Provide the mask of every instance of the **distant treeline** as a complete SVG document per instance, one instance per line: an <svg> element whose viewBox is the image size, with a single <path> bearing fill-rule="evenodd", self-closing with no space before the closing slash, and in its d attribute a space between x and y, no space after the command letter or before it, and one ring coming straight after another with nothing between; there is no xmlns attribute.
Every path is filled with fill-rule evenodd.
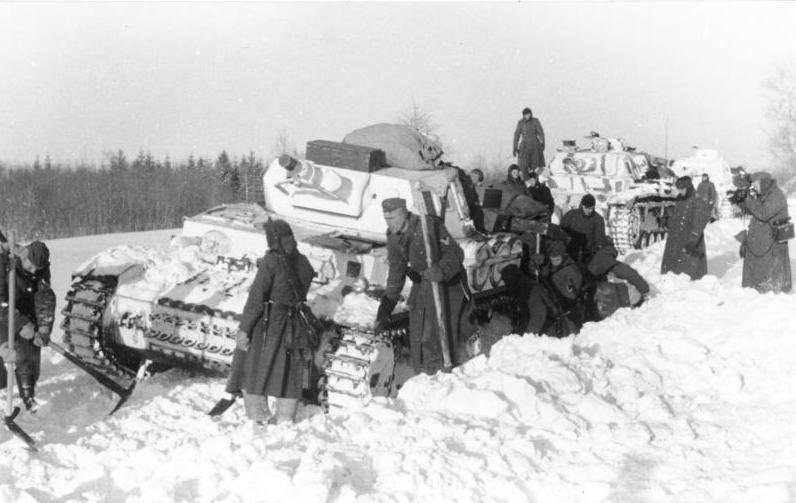
<svg viewBox="0 0 796 503"><path fill-rule="evenodd" d="M99 167L86 165L68 166L50 164L49 159L26 166L11 166L0 163L0 229L16 230L21 239L68 237L93 234L161 229L182 226L182 217L196 214L219 204L233 202L263 203L262 177L264 162L252 153L239 159L231 159L224 151L214 160L192 157L177 163L167 159L158 161L144 151L131 161L120 151L112 155Z"/></svg>

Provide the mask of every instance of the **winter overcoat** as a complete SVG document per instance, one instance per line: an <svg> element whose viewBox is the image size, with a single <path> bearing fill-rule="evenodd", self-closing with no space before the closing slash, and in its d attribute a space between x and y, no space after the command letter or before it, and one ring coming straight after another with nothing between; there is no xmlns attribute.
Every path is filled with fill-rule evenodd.
<svg viewBox="0 0 796 503"><path fill-rule="evenodd" d="M242 391L256 395L266 395L281 398L300 398L304 374L312 360L312 349L306 346L308 327L298 312L297 304L304 300L315 272L307 258L299 253L286 257L282 252L272 250L267 252L260 265L250 289L238 329L249 334L250 344L248 351L235 350L226 389L231 393ZM294 291L288 279L290 274L288 267L292 268L298 281L298 292Z"/></svg>
<svg viewBox="0 0 796 503"><path fill-rule="evenodd" d="M410 309L410 322L409 331L411 362L416 371L433 373L443 367L443 357L437 326L436 309L432 292L432 283L422 277L422 273L428 268L422 226L419 216L411 214L403 231L393 233L388 231L387 242L389 269L385 296L393 305L399 298L407 277L413 282L407 303ZM431 235L431 247L434 263L440 267L444 277L439 286L450 347L453 353L452 358L455 364L463 363L463 348L472 331L468 316L470 307L463 263L464 254L457 242L452 238L439 218L426 217Z"/></svg>
<svg viewBox="0 0 796 503"><path fill-rule="evenodd" d="M513 144L513 152L518 155L518 164L522 172L527 172L541 167L545 167L544 151L545 143L544 132L540 122L537 118L533 117L530 120L520 119L517 124L514 135Z"/></svg>
<svg viewBox="0 0 796 503"><path fill-rule="evenodd" d="M696 192L698 197L702 198L704 202L708 204L712 208L716 206L718 197L717 192L715 186L713 182L707 181L701 181L698 186Z"/></svg>
<svg viewBox="0 0 796 503"><path fill-rule="evenodd" d="M689 185L685 196L679 198L667 220L668 224L667 237L661 267L661 274L669 272L688 274L692 280L701 279L707 272L707 262L704 235L704 229L709 221L711 214L711 208L704 200L696 197L693 186Z"/></svg>
<svg viewBox="0 0 796 503"><path fill-rule="evenodd" d="M16 312L20 313L15 321L16 328L20 329L29 319L35 330L45 329L51 334L55 317L56 297L47 279L50 274L49 267L32 274L23 268L17 260L16 273L16 290L15 294ZM32 339L15 338L15 347L17 354L16 372L20 380L33 385L37 383L40 373L41 348L33 343ZM3 288L3 292L0 298L5 303L8 299L8 283L10 262L7 250L0 254L0 284Z"/></svg>
<svg viewBox="0 0 796 503"><path fill-rule="evenodd" d="M776 181L767 174L756 175L761 184L761 192L757 198L748 197L743 204L751 217L745 244L745 254L743 267L742 286L755 288L761 292L789 292L792 286L788 242L780 243L775 240L772 224L788 218L787 201L782 191L776 186Z"/></svg>

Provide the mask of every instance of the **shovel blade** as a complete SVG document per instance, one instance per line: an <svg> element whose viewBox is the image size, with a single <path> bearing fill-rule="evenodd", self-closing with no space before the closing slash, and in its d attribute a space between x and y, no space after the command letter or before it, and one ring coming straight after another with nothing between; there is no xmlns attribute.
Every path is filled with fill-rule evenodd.
<svg viewBox="0 0 796 503"><path fill-rule="evenodd" d="M33 452L37 452L37 449L35 445L35 441L14 421L20 412L20 408L15 406L10 416L4 416L4 423L7 429L15 436L21 439L29 450Z"/></svg>
<svg viewBox="0 0 796 503"><path fill-rule="evenodd" d="M234 397L232 398L223 398L218 401L208 413L209 416L214 417L220 416L230 408L236 401Z"/></svg>

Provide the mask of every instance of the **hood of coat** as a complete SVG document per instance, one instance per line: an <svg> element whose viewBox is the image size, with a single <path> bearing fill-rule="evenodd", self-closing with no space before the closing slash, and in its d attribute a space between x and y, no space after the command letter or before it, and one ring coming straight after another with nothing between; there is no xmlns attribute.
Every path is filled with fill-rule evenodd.
<svg viewBox="0 0 796 503"><path fill-rule="evenodd" d="M677 179L674 186L678 189L686 189L685 195L676 197L679 200L683 200L688 199L693 196L695 191L691 177L687 176L684 176Z"/></svg>
<svg viewBox="0 0 796 503"><path fill-rule="evenodd" d="M769 172L762 171L752 174L750 178L752 182L759 181L760 183L760 189L761 195L766 195L772 191L776 186L776 181Z"/></svg>
<svg viewBox="0 0 796 503"><path fill-rule="evenodd" d="M517 184L522 183L522 173L518 165L513 164L508 167L507 172L507 183L513 183ZM518 177L516 178L512 176L512 170L517 170Z"/></svg>

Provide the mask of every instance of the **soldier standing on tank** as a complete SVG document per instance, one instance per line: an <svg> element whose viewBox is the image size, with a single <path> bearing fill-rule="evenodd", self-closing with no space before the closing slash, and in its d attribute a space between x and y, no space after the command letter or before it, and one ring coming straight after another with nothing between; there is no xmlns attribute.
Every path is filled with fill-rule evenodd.
<svg viewBox="0 0 796 503"><path fill-rule="evenodd" d="M312 360L312 354L317 342L301 311L315 271L306 256L298 252L297 244L290 226L282 220L269 220L266 224L268 251L260 262L241 317L232 367L226 389L231 394L243 393L245 413L255 424L293 420L302 391L304 374ZM276 411L272 418L267 402L268 395L276 398Z"/></svg>
<svg viewBox="0 0 796 503"><path fill-rule="evenodd" d="M539 120L533 116L531 109L527 107L522 111L523 117L518 121L514 134L512 151L514 156L518 158L518 164L522 172L526 174L530 172L545 167L544 153L545 143L544 131Z"/></svg>
<svg viewBox="0 0 796 503"><path fill-rule="evenodd" d="M20 395L27 410L35 412L38 405L35 399L35 387L39 378L41 361L41 348L48 345L55 315L56 297L49 283L50 273L49 251L46 245L40 241L36 241L13 251L16 258L16 310L20 316L16 322L19 326L19 337L16 341L16 376ZM9 250L4 249L0 255L0 285L2 289L0 300L2 307L3 326L7 323L8 309L8 283L10 263Z"/></svg>
<svg viewBox="0 0 796 503"><path fill-rule="evenodd" d="M443 317L446 323L455 364L461 364L465 358L465 347L470 326L466 311L469 295L463 263L463 251L450 235L439 218L427 216L433 257L432 266L428 265L420 216L408 212L405 199L391 198L383 201L382 205L387 226L387 245L389 269L386 288L378 310L375 326L377 332L388 323L391 314L398 301L407 277L412 281L408 304L410 308L409 336L412 367L418 372L433 373L443 368L444 361L437 327L436 308L433 300L431 282L438 282L444 312Z"/></svg>

